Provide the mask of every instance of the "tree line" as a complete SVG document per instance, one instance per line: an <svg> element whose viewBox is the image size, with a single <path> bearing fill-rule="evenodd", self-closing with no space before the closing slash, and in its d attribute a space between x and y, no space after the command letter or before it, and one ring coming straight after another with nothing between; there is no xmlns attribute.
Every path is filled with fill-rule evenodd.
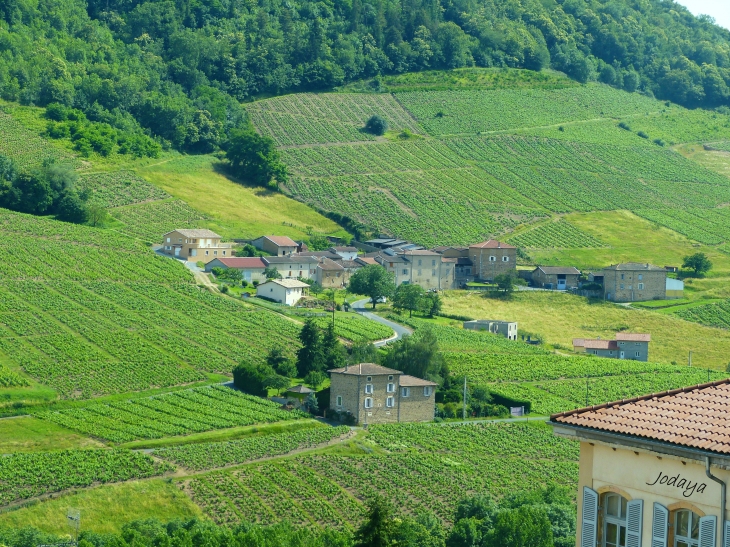
<svg viewBox="0 0 730 547"><path fill-rule="evenodd" d="M639 91L691 107L727 107L730 103L730 32L719 27L707 16L694 17L687 9L670 0L334 0L330 2L294 0L180 0L6 0L0 3L0 98L35 105L57 104L82 111L87 120L140 138L118 138L125 150L153 151L141 136L151 136L162 146L199 154L226 147L237 131L247 128L246 113L239 103L257 97L300 91L327 90L354 80L414 71L475 66L484 67L555 68L582 82L597 80L632 92Z"/></svg>

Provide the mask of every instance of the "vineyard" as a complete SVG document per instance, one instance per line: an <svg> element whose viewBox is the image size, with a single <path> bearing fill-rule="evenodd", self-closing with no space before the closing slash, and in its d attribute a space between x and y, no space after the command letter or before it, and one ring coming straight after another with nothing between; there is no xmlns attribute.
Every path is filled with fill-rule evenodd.
<svg viewBox="0 0 730 547"><path fill-rule="evenodd" d="M0 507L45 494L57 492L70 488L88 487L95 483L108 483L157 476L173 470L172 465L156 462L146 454L124 450L72 450L67 451L25 454L17 453L0 458Z"/></svg>
<svg viewBox="0 0 730 547"><path fill-rule="evenodd" d="M0 266L0 353L5 362L15 365L42 383L53 386L62 396L84 397L189 383L206 379L205 372L230 372L239 361L261 362L269 348L280 345L293 353L297 347L298 325L275 313L214 295L193 285L191 273L176 261L155 255L136 241L109 230L100 230L4 211L0 216L1 245L5 259Z"/></svg>
<svg viewBox="0 0 730 547"><path fill-rule="evenodd" d="M261 398L250 396L226 387L213 386L166 393L162 395L106 404L92 404L67 410L37 413L37 417L55 423L84 434L119 443L140 439L150 439L181 435L218 429L302 418L305 414L281 410L280 405Z"/></svg>
<svg viewBox="0 0 730 547"><path fill-rule="evenodd" d="M300 449L311 449L335 439L343 439L350 432L350 428L346 426L338 427L317 427L291 432L266 435L226 442L190 444L155 450L154 455L190 470L198 471L208 469L220 468L244 463L249 461L281 455Z"/></svg>
<svg viewBox="0 0 730 547"><path fill-rule="evenodd" d="M714 142L708 145L708 149L713 150L728 152L730 152L730 141L725 141L721 142Z"/></svg>
<svg viewBox="0 0 730 547"><path fill-rule="evenodd" d="M677 311L675 315L689 321L695 322L703 325L727 329L730 328L730 301L726 301L702 305Z"/></svg>
<svg viewBox="0 0 730 547"><path fill-rule="evenodd" d="M603 243L597 239L564 220L560 220L546 223L529 230L507 238L508 242L515 246L529 249L533 248L548 249L572 249L605 247Z"/></svg>
<svg viewBox="0 0 730 547"><path fill-rule="evenodd" d="M547 426L535 424L510 424L441 426L428 424L372 425L368 440L389 452L350 457L333 454L305 455L279 461L249 465L233 471L220 471L192 478L186 488L192 497L216 522L230 524L244 521L270 523L287 520L297 525L348 528L358 525L364 514L363 503L381 494L407 513L432 512L443 521L449 521L460 498L476 493L487 493L496 497L512 492L539 487L549 482L573 487L577 479L577 444L556 437Z"/></svg>
<svg viewBox="0 0 730 547"><path fill-rule="evenodd" d="M335 331L338 337L353 341L360 341L362 340L375 341L389 338L394 335L392 329L386 326L353 313L337 313L335 323ZM314 318L316 323L320 328L326 328L332 321L331 316Z"/></svg>
<svg viewBox="0 0 730 547"><path fill-rule="evenodd" d="M143 202L165 199L170 197L167 193L129 171L117 171L113 172L82 175L76 183L76 188L80 191L88 193L90 200L99 203L108 208L118 207Z"/></svg>
<svg viewBox="0 0 730 547"><path fill-rule="evenodd" d="M194 228L199 227L201 223L206 217L180 200L164 200L115 208L110 211L111 215L125 225L119 230L128 235L150 243L159 243L163 234L179 228Z"/></svg>
<svg viewBox="0 0 730 547"><path fill-rule="evenodd" d="M10 157L19 169L26 170L41 166L45 160L64 160L70 162L76 162L71 156L29 130L0 109L0 154Z"/></svg>
<svg viewBox="0 0 730 547"><path fill-rule="evenodd" d="M419 132L418 126L408 112L390 94L308 94L296 94L255 102L247 107L254 123L260 132L272 137L280 146L301 145L305 144L350 142L374 140L375 137L361 130L369 118L376 114L383 116L388 122L390 129L399 131L407 129L415 133Z"/></svg>

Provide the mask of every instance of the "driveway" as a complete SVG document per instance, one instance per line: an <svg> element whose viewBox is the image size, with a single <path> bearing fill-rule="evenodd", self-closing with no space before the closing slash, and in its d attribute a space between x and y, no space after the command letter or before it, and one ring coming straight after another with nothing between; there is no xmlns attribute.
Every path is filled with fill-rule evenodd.
<svg viewBox="0 0 730 547"><path fill-rule="evenodd" d="M373 343L377 348L385 345L390 342L399 340L404 336L412 334L412 330L404 326L381 317L367 310L367 306L369 305L369 299L365 299L354 302L352 306L355 312L356 312L370 320L380 323L392 329L396 333L390 338Z"/></svg>

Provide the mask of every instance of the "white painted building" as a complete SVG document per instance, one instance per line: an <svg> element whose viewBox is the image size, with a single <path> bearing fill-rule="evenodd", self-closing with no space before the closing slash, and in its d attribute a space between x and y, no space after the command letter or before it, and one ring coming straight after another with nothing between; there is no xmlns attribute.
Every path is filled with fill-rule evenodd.
<svg viewBox="0 0 730 547"><path fill-rule="evenodd" d="M309 285L295 279L279 279L268 281L257 286L257 295L289 306L295 305L304 295L305 290Z"/></svg>

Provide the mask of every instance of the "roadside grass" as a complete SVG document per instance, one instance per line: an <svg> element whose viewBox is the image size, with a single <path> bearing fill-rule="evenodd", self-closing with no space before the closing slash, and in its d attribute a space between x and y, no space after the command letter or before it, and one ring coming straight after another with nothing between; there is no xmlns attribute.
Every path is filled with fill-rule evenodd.
<svg viewBox="0 0 730 547"><path fill-rule="evenodd" d="M704 167L711 170L724 175L730 177L730 153L722 151L713 151L705 150L703 145L695 144L684 144L673 148L678 152L685 157L698 163Z"/></svg>
<svg viewBox="0 0 730 547"><path fill-rule="evenodd" d="M18 509L0 514L0 526L19 528L30 526L37 528L45 532L66 535L71 533L67 519L67 512L70 507L81 511L81 530L102 533L119 533L123 524L134 520L156 518L165 523L174 519L189 519L195 517L203 517L202 511L171 481L163 479L153 479L141 481L131 481L120 484L101 486L61 496Z"/></svg>
<svg viewBox="0 0 730 547"><path fill-rule="evenodd" d="M572 338L611 338L619 331L651 333L652 339L649 352L650 361L686 363L689 350L693 351L693 364L699 367L708 367L725 370L730 352L730 331L703 326L682 320L671 315L647 310L632 309L619 305L556 292L536 291L515 292L510 298L487 298L479 294L457 291L447 291L444 297L444 312L487 319L518 321L520 331L539 334L546 344L558 344L562 347L572 348Z"/></svg>
<svg viewBox="0 0 730 547"><path fill-rule="evenodd" d="M286 235L296 239L306 238L308 225L316 233L339 236L343 236L347 233L337 224L316 212L309 207L278 192L244 185L234 182L215 170L216 159L212 156L183 156L138 168L136 173L212 219L202 224L222 235L225 239L238 238L251 238L269 234Z"/></svg>
<svg viewBox="0 0 730 547"><path fill-rule="evenodd" d="M327 427L323 424L315 420L298 420L294 421L260 425L239 427L211 431L183 436L167 437L159 439L135 441L121 444L119 448L138 449L156 448L211 442L221 442L250 437L291 432L319 427Z"/></svg>
<svg viewBox="0 0 730 547"><path fill-rule="evenodd" d="M5 454L21 452L32 452L103 447L102 443L53 423L44 421L34 417L23 417L0 419L0 454Z"/></svg>
<svg viewBox="0 0 730 547"><path fill-rule="evenodd" d="M705 252L713 263L713 269L709 274L709 278L730 274L730 256L718 250L714 247L695 243L684 236L639 217L628 211L603 211L588 213L574 213L566 215L564 219L609 246L608 247L584 249L546 249L526 250L534 262L541 265L557 265L574 266L582 270L599 269L609 265L624 262L647 262L660 266L681 266L683 257L698 252Z"/></svg>

